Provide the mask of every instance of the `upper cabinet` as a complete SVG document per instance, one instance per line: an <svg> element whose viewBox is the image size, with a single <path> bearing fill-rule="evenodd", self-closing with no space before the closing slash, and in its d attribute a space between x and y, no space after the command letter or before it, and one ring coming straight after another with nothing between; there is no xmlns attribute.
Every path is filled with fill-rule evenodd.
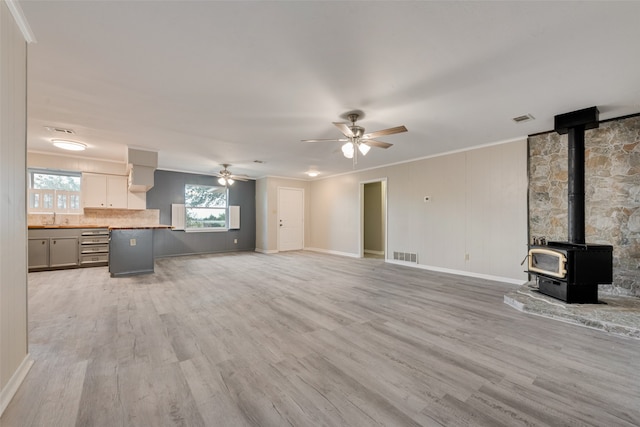
<svg viewBox="0 0 640 427"><path fill-rule="evenodd" d="M111 175L87 173L82 173L82 199L84 208L112 208L127 209L128 205L127 176Z"/></svg>

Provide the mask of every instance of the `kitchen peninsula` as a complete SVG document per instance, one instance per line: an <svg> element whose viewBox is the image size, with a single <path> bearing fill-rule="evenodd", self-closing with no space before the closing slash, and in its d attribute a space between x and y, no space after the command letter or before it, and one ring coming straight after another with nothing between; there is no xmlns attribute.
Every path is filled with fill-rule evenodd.
<svg viewBox="0 0 640 427"><path fill-rule="evenodd" d="M115 277L154 273L154 268L153 234L155 229L170 229L172 226L162 225L150 225L148 226L120 226L110 227L109 260L109 270L111 277Z"/></svg>
<svg viewBox="0 0 640 427"><path fill-rule="evenodd" d="M38 271L85 267L108 266L112 277L153 272L153 229L170 229L172 226L156 224L134 225L115 225L80 223L72 223L78 221L78 216L74 216L75 221L66 221L64 217L61 225L45 218L28 226L28 249L29 271Z"/></svg>

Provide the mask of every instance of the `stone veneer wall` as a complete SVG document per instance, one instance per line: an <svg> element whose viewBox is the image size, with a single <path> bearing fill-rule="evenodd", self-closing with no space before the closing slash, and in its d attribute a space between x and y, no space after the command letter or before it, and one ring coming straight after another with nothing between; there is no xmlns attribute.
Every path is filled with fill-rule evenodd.
<svg viewBox="0 0 640 427"><path fill-rule="evenodd" d="M599 129L587 130L585 134L585 234L587 243L613 244L613 264L614 282L612 286L600 286L601 291L614 294L640 296L640 115L600 123ZM548 240L566 241L568 236L567 217L567 135L560 135L554 132L529 137L529 236L544 237Z"/></svg>

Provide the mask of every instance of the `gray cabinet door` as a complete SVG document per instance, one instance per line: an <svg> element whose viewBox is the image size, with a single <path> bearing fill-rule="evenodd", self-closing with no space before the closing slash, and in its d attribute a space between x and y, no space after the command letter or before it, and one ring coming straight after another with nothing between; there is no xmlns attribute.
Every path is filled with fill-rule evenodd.
<svg viewBox="0 0 640 427"><path fill-rule="evenodd" d="M50 247L49 266L54 267L77 266L79 262L78 253L78 237L59 237L59 238L50 238Z"/></svg>
<svg viewBox="0 0 640 427"><path fill-rule="evenodd" d="M28 269L37 268L45 268L49 266L49 238L28 238Z"/></svg>

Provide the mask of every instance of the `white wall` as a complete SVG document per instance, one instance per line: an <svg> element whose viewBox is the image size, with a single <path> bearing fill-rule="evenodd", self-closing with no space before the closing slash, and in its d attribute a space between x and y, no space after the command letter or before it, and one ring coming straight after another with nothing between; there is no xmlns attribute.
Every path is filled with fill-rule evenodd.
<svg viewBox="0 0 640 427"><path fill-rule="evenodd" d="M388 199L387 260L393 257L393 251L418 253L418 267L429 268L519 282L527 280L520 263L527 250L527 162L526 139L376 169L329 178L312 182L309 194L309 217L311 225L307 242L307 248L357 256L360 248L360 183L386 177ZM425 204L423 196L430 196L431 201Z"/></svg>
<svg viewBox="0 0 640 427"><path fill-rule="evenodd" d="M95 159L78 157L63 154L57 155L34 152L27 152L27 163L28 167L37 168L47 168L71 171L98 173L117 175L127 175L127 164L123 162L112 162Z"/></svg>
<svg viewBox="0 0 640 427"><path fill-rule="evenodd" d="M28 355L27 324L27 253L26 188L26 46L25 39L15 23L6 4L3 0L0 4L0 217L0 415L8 404L31 365Z"/></svg>

